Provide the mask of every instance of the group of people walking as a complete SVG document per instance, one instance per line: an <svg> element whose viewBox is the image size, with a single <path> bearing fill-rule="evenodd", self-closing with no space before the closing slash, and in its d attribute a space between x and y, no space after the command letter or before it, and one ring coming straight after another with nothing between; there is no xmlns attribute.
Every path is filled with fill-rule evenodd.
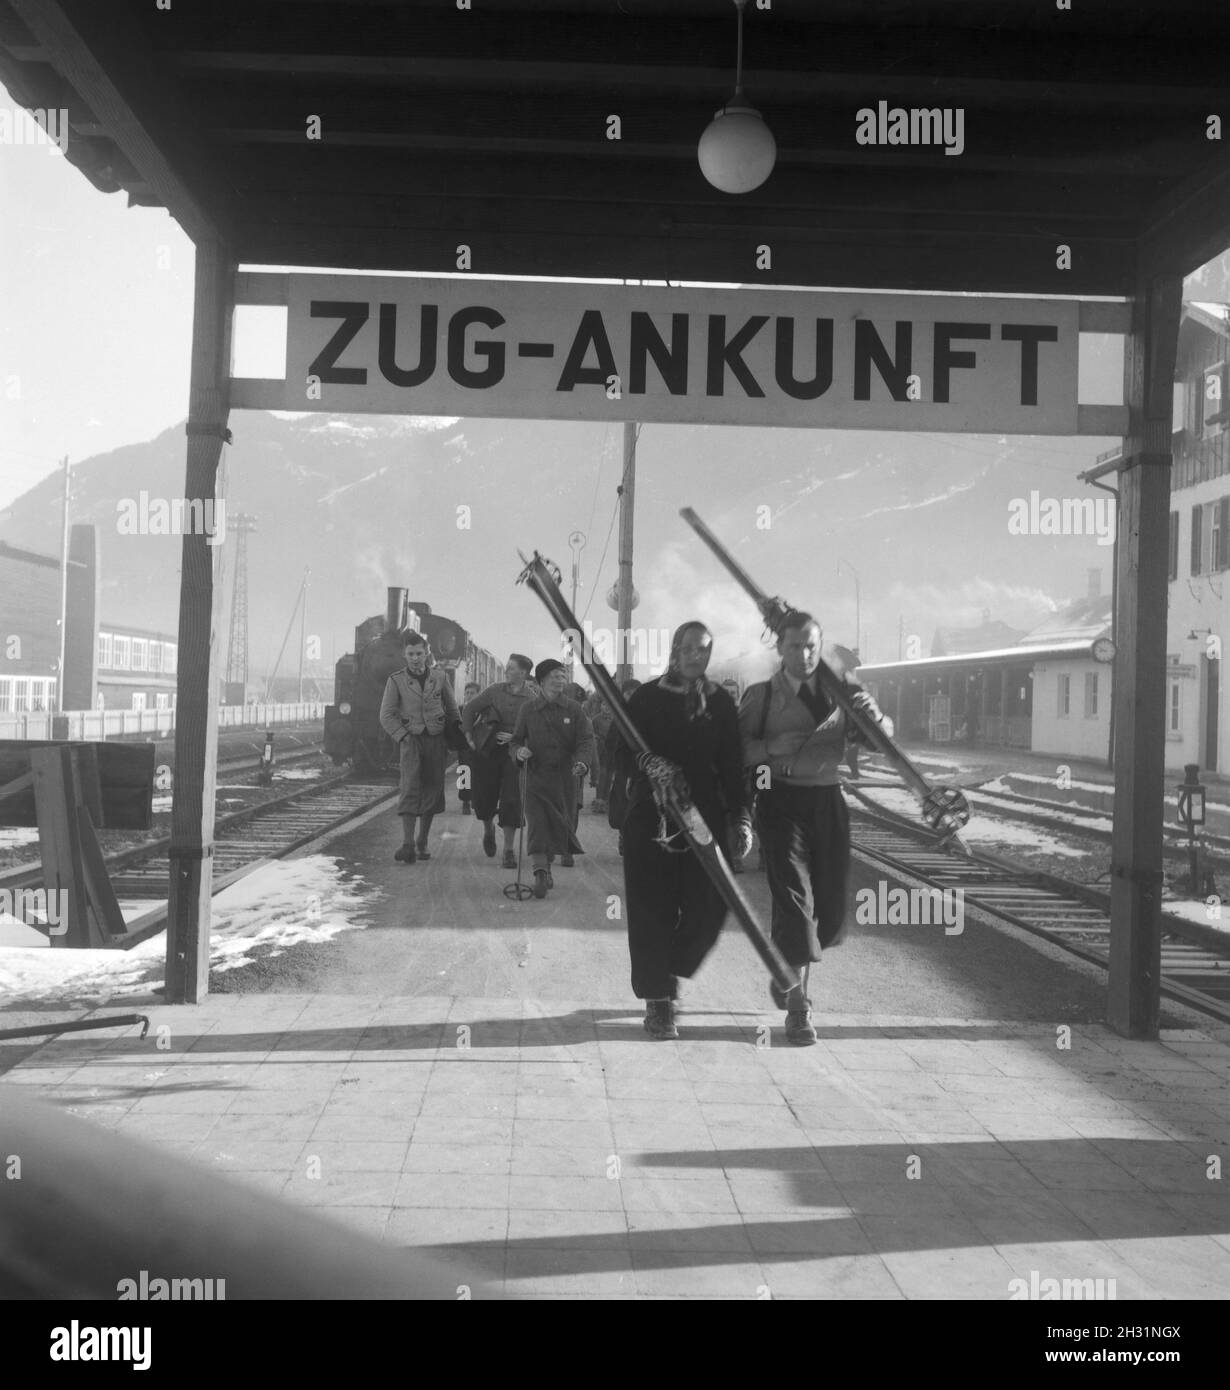
<svg viewBox="0 0 1230 1390"><path fill-rule="evenodd" d="M734 866L749 853L757 830L772 900L771 939L801 980L788 994L771 984L772 999L786 1014L786 1037L797 1046L816 1042L808 991L810 969L844 934L850 829L838 771L860 732L817 682L823 632L813 616L789 612L778 631L779 668L770 680L749 685L742 697L705 676L713 654L712 632L699 620L683 624L673 635L667 671L642 685L630 681L621 689L627 712L650 751L633 754L601 699L585 708L568 694L564 664L551 658L532 668L528 657L510 655L504 680L470 696L459 711L443 673L427 667L422 637L407 635L407 668L390 677L381 710L381 725L401 746L403 844L395 857L407 862L430 857L426 840L432 816L442 809L446 750L452 745L469 768L473 814L484 823L483 851L495 857L497 820L503 835L503 866L517 868L513 845L524 816L536 898L553 888L552 864L570 867L582 849L577 836L579 786L595 770L598 801L621 836L632 991L646 1004L644 1027L652 1039L676 1038L679 980L692 977L717 940L728 911L726 901L666 818L663 795L679 782ZM891 727L872 699L845 676L855 704L875 722Z"/></svg>

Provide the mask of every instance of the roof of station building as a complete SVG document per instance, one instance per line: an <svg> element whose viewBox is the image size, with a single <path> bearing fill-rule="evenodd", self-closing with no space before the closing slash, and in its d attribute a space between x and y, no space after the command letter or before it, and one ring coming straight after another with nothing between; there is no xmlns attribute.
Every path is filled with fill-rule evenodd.
<svg viewBox="0 0 1230 1390"><path fill-rule="evenodd" d="M1072 295L1126 295L1135 289L1138 245L1150 264L1186 272L1223 249L1230 224L1230 169L1226 141L1210 140L1209 116L1230 117L1230 8L1196 0L1079 0L1066 11L1047 0L776 0L749 0L745 21L745 92L776 134L778 165L759 190L734 198L711 189L697 168L697 138L733 89L736 24L731 0L476 0L465 10L451 0L215 0L158 7L152 0L0 0L0 78L23 106L68 111L67 156L97 188L170 211L194 239L218 237L241 263L441 272L457 269L457 246L469 244L477 273ZM962 148L856 142L859 112L893 107L961 110ZM771 248L771 265L754 269L759 246ZM1070 247L1071 269L1059 269L1060 246ZM310 118L319 117L320 139L308 139Z"/></svg>

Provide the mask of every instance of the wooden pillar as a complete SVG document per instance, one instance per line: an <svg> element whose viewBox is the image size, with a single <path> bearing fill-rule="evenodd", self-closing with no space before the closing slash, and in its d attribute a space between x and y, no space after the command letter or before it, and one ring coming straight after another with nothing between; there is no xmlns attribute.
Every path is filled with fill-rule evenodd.
<svg viewBox="0 0 1230 1390"><path fill-rule="evenodd" d="M1172 390L1182 294L1180 275L1141 276L1132 305L1132 330L1125 342L1125 399L1130 411L1130 434L1124 442L1117 525L1116 639L1115 798L1112 841L1110 954L1108 1022L1123 1037L1149 1039L1157 1037L1160 1005L1160 913L1164 795L1169 496L1171 460Z"/></svg>
<svg viewBox="0 0 1230 1390"><path fill-rule="evenodd" d="M166 1002L197 1002L207 994L216 770L219 661L218 638L222 623L221 546L208 544L211 537L190 527L183 538L180 601L175 739L176 765L172 804L171 879L167 935ZM185 492L186 516L200 515L194 501L226 505L218 487L218 469L229 413L230 345L235 266L221 242L203 239L197 242Z"/></svg>

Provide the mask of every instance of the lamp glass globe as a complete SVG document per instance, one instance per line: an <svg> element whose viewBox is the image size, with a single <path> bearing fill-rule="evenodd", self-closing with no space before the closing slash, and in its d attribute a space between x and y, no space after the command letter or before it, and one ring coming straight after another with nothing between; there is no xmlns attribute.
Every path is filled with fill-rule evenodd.
<svg viewBox="0 0 1230 1390"><path fill-rule="evenodd" d="M702 135L698 147L698 161L705 180L721 191L733 194L748 193L763 184L773 170L776 157L776 144L773 134L758 111L741 101L733 101L717 113Z"/></svg>

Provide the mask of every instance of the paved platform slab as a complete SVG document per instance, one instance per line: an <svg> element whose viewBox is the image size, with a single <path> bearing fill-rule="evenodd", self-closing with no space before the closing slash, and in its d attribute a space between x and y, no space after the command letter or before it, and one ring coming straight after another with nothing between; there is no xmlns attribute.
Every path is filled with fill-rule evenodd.
<svg viewBox="0 0 1230 1390"><path fill-rule="evenodd" d="M629 987L615 838L596 816L581 821L586 854L545 902L511 903L501 888L512 876L482 854L477 823L452 812L437 821L429 864L396 865L397 822L386 816L335 837L310 880L316 893L334 872L362 911L331 941L277 948L247 967L218 973L219 992L196 1006L165 1006L149 991L116 995L100 1013L147 1011L154 1027L0 1045L0 1086L15 1085L73 1114L364 1234L392 1251L442 1251L472 1279L475 1297L1009 1299L1040 1279L1075 1280L1114 1298L1222 1298L1230 1284L1230 1201L1214 1160L1230 1159L1230 1031L1169 1009L1161 1043L1128 1043L1103 1027L1105 976L1018 932L969 920L952 936L942 927L858 925L812 976L820 1043L804 1050L787 1045L760 965L739 932L728 930L686 994L679 1042L650 1042ZM0 1015L10 1025L48 1016L32 998ZM294 904L271 866L268 893L286 911L322 911ZM763 874L743 878L753 902L768 911ZM857 867L851 891L877 881Z"/></svg>
<svg viewBox="0 0 1230 1390"><path fill-rule="evenodd" d="M685 1015L679 1043L648 1042L636 1011L565 1000L267 994L215 996L196 1008L155 1008L150 1037L83 1035L45 1042L2 1078L115 1133L177 1153L281 1201L306 1207L395 1249L443 1253L473 1279L475 1296L734 1298L1006 1299L1038 1279L1101 1280L1115 1298L1222 1298L1230 1284L1230 1204L1210 1160L1230 1154L1230 1044L1201 1030L1177 1031L1156 1044L1126 1043L1099 1026L1079 1025L1062 1051L1053 1027L988 1019L828 1014L815 1048L789 1048L770 1013L719 1010Z"/></svg>

